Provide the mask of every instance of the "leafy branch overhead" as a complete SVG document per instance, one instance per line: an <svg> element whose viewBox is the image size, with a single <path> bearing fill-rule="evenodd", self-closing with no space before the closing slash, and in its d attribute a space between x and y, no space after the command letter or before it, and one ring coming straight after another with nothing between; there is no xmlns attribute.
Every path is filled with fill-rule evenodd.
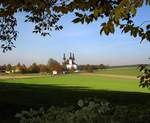
<svg viewBox="0 0 150 123"><path fill-rule="evenodd" d="M25 18L25 22L31 22L35 24L35 26L33 30L33 33L38 33L42 35L43 36L49 35L50 31L55 30L60 30L63 28L61 24L60 26L58 23L62 16L67 14L70 13L74 13L75 17L72 19L73 23L80 23L84 24L84 23L88 24L93 22L96 21L100 21L100 34L104 33L108 35L115 32L115 28L118 27L122 30L123 33L128 33L128 32L134 37L140 36L142 42L145 38L148 41L150 41L150 25L148 20L144 20L143 24L139 25L135 25L135 23L133 20L137 13L137 10L143 6L145 4L150 7L150 0L0 0L0 39L2 43L1 47L3 48L3 51L11 50L11 48L14 47L13 41L16 40L18 33L16 29L17 23L17 21L15 17L15 13L18 13L23 12L26 14Z"/></svg>
<svg viewBox="0 0 150 123"><path fill-rule="evenodd" d="M140 85L138 85L144 88L145 88L145 87L150 89L150 66L148 65L141 65L140 64L139 69L142 73L139 77L140 79Z"/></svg>

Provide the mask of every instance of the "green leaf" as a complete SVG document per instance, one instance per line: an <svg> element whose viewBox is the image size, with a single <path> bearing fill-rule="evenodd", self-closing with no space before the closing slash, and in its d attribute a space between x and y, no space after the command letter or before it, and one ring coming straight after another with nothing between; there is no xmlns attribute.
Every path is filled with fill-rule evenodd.
<svg viewBox="0 0 150 123"><path fill-rule="evenodd" d="M136 37L137 36L137 32L135 31L133 31L133 36Z"/></svg>
<svg viewBox="0 0 150 123"><path fill-rule="evenodd" d="M109 27L108 26L104 26L104 31L107 36L109 33Z"/></svg>
<svg viewBox="0 0 150 123"><path fill-rule="evenodd" d="M94 17L98 17L102 12L102 8L98 8L100 9L95 9L94 12Z"/></svg>
<svg viewBox="0 0 150 123"><path fill-rule="evenodd" d="M136 14L136 8L134 7L132 7L131 10L132 15L135 16Z"/></svg>
<svg viewBox="0 0 150 123"><path fill-rule="evenodd" d="M103 29L103 27L100 31L100 35L102 35Z"/></svg>
<svg viewBox="0 0 150 123"><path fill-rule="evenodd" d="M146 26L146 29L149 30L150 28L150 24Z"/></svg>
<svg viewBox="0 0 150 123"><path fill-rule="evenodd" d="M126 33L129 32L129 27L127 26L122 30Z"/></svg>
<svg viewBox="0 0 150 123"><path fill-rule="evenodd" d="M101 24L101 26L105 26L107 24L105 22Z"/></svg>
<svg viewBox="0 0 150 123"><path fill-rule="evenodd" d="M78 23L82 20L79 18L74 19L72 22L74 23Z"/></svg>
<svg viewBox="0 0 150 123"><path fill-rule="evenodd" d="M145 34L144 34L141 39L141 43L146 37Z"/></svg>
<svg viewBox="0 0 150 123"><path fill-rule="evenodd" d="M79 105L77 106L83 107L84 105L84 101L83 100L79 100L77 104Z"/></svg>
<svg viewBox="0 0 150 123"><path fill-rule="evenodd" d="M75 15L79 17L83 17L83 15L79 13L75 12Z"/></svg>
<svg viewBox="0 0 150 123"><path fill-rule="evenodd" d="M51 14L51 12L48 8L47 13L50 14Z"/></svg>

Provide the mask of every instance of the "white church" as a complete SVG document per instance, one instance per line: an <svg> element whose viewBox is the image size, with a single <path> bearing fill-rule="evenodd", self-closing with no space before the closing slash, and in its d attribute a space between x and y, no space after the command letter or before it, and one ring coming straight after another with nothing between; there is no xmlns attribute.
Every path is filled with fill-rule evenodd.
<svg viewBox="0 0 150 123"><path fill-rule="evenodd" d="M70 53L70 55L68 59L66 57L64 53L63 60L63 65L65 65L66 69L71 70L72 69L77 70L77 64L75 63L75 59L74 54Z"/></svg>

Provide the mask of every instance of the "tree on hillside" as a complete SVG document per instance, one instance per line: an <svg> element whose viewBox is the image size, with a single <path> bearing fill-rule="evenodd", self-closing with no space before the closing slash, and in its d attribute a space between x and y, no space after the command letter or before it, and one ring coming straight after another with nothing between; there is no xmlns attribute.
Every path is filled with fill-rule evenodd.
<svg viewBox="0 0 150 123"><path fill-rule="evenodd" d="M29 72L32 73L39 73L39 68L37 64L35 63L33 63L29 68Z"/></svg>
<svg viewBox="0 0 150 123"><path fill-rule="evenodd" d="M92 73L93 71L93 67L91 65L87 64L86 66L85 64L84 70L87 72Z"/></svg>
<svg viewBox="0 0 150 123"><path fill-rule="evenodd" d="M33 31L33 33L38 33L42 35L42 36L49 35L49 31L56 30L61 30L63 26L58 24L58 23L62 16L68 14L68 13L72 13L76 16L72 19L73 23L80 23L84 24L84 23L88 24L98 20L99 18L100 20L105 23L100 23L100 31L101 35L103 32L107 35L108 35L115 32L116 27L118 27L123 31L121 32L125 33L129 32L131 36L135 37L139 36L142 40L146 39L146 40L150 41L150 20L143 20L143 24L142 22L141 25L136 25L134 21L134 17L136 16L138 11L137 10L145 5L150 6L150 0L0 0L0 39L2 42L1 48L2 46L3 50L4 51L11 50L14 46L13 41L16 40L18 33L16 29L17 24L17 20L15 16L16 12L17 13L25 12L25 22L31 22L35 24Z"/></svg>
<svg viewBox="0 0 150 123"><path fill-rule="evenodd" d="M18 64L17 63L16 67L21 67L21 65L19 61Z"/></svg>
<svg viewBox="0 0 150 123"><path fill-rule="evenodd" d="M20 61L15 67L14 69L16 73L21 73L21 66Z"/></svg>
<svg viewBox="0 0 150 123"><path fill-rule="evenodd" d="M40 70L40 72L45 73L49 72L48 71L48 69L47 65L41 64L39 65L38 66Z"/></svg>
<svg viewBox="0 0 150 123"><path fill-rule="evenodd" d="M2 65L1 67L0 65L0 73L4 73L6 70L6 65Z"/></svg>
<svg viewBox="0 0 150 123"><path fill-rule="evenodd" d="M12 72L10 71L12 71L12 65L10 64L9 63L6 67L6 71Z"/></svg>
<svg viewBox="0 0 150 123"><path fill-rule="evenodd" d="M21 73L27 73L28 71L28 70L25 64L24 64L20 66L22 67L20 69Z"/></svg>
<svg viewBox="0 0 150 123"><path fill-rule="evenodd" d="M48 64L46 65L51 66L53 64L59 64L59 62L52 58L51 58L48 60Z"/></svg>
<svg viewBox="0 0 150 123"><path fill-rule="evenodd" d="M24 12L25 14L25 22L31 22L35 24L33 31L33 33L38 33L42 35L43 36L49 35L51 33L48 31L56 30L60 30L63 28L61 24L60 26L58 23L62 16L65 15L69 13L73 13L75 16L72 20L73 23L77 23L88 24L101 19L102 20L100 24L100 34L104 33L104 34L108 35L112 33L114 33L116 28L120 28L123 33L130 33L131 36L136 37L140 37L142 42L144 40L150 41L150 20L143 20L143 21L140 25L136 25L134 19L134 18L137 14L137 10L145 5L149 7L150 5L150 0L0 0L0 39L2 44L1 49L2 47L4 52L11 49L16 46L12 43L16 40L18 33L16 29L17 24L17 20L15 16L16 13Z"/></svg>
<svg viewBox="0 0 150 123"><path fill-rule="evenodd" d="M107 67L103 64L100 64L99 66L100 67L98 68L102 70L106 68Z"/></svg>
<svg viewBox="0 0 150 123"><path fill-rule="evenodd" d="M51 74L53 70L54 72L54 70L60 73L61 72L63 71L63 66L57 61L51 58L48 60L48 69Z"/></svg>

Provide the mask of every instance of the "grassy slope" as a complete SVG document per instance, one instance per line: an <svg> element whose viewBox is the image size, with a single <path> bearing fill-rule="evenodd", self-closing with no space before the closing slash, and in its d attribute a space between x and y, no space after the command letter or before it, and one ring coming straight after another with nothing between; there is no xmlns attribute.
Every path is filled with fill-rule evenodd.
<svg viewBox="0 0 150 123"><path fill-rule="evenodd" d="M146 104L150 102L150 94L149 90L140 88L138 86L138 80L123 79L119 79L110 77L91 76L81 75L65 75L63 76L57 76L53 77L49 76L34 78L18 79L0 80L0 120L1 123L15 123L17 122L15 118L14 119L14 114L21 111L22 110L27 110L31 107L36 109L42 106L43 107L48 107L51 105L68 105L66 106L73 104L77 102L77 100L86 98L90 97L103 98L113 103L120 104L125 104L131 105L138 104L142 105ZM144 93L138 93L140 92L146 92Z"/></svg>
<svg viewBox="0 0 150 123"><path fill-rule="evenodd" d="M96 73L106 74L110 74L121 75L127 75L136 76L140 75L140 73L138 69L136 68L138 67L124 67L120 68L114 68L110 69L100 70L96 71Z"/></svg>
<svg viewBox="0 0 150 123"><path fill-rule="evenodd" d="M24 79L6 80L1 80L1 82L16 83L33 84L41 84L63 86L75 86L82 87L90 89L103 90L121 91L134 92L145 92L149 93L149 90L140 88L138 86L138 80L122 79L118 78L106 77L93 76L79 75L63 75L61 76L57 76L53 77L49 76L50 77L33 78Z"/></svg>

